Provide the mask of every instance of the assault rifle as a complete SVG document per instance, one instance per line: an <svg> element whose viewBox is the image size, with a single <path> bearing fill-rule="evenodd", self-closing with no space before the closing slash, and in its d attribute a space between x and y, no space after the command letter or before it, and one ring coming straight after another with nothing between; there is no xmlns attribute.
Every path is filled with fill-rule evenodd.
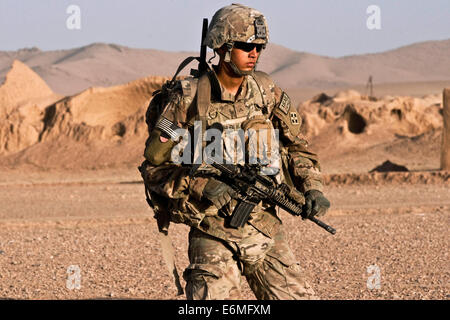
<svg viewBox="0 0 450 320"><path fill-rule="evenodd" d="M213 163L210 165L218 171L214 176L217 180L221 181L231 187L236 193L238 199L238 203L233 212L232 217L230 222L230 226L236 228L243 226L247 221L252 210L263 200L273 205L278 206L291 214L298 216L302 216L302 204L300 199L304 199L303 194L294 188L284 183L278 184L273 179L266 175L260 174L261 165L257 164L251 164L241 165ZM308 217L308 219L325 229L329 233L333 234L337 233L335 229L314 217Z"/></svg>
<svg viewBox="0 0 450 320"><path fill-rule="evenodd" d="M191 176L204 176L213 177L229 186L234 190L239 201L233 212L230 226L236 228L243 226L247 221L252 210L263 200L275 206L278 206L288 212L296 216L302 216L302 207L304 198L303 194L296 189L284 183L277 183L267 175L261 174L262 166L259 164L247 164L243 165L237 164L222 164L214 161L210 164L206 160L206 167L201 163L189 162ZM163 118L156 124L160 130L175 141L179 141L179 136L176 130L181 128L167 119ZM305 217L332 234L336 233L335 229L314 217ZM222 132L223 128L219 122L210 126ZM190 156L187 158L193 159L193 154L192 150L187 149L182 152L189 152ZM216 172L209 170L205 170L208 166L212 166Z"/></svg>

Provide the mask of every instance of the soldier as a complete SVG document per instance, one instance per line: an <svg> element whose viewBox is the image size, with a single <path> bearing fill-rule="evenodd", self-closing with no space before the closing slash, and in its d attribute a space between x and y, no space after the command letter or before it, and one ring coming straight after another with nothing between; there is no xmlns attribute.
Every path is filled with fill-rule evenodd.
<svg viewBox="0 0 450 320"><path fill-rule="evenodd" d="M317 155L310 151L306 141L300 133L301 119L286 93L276 86L267 74L255 70L258 59L268 40L268 29L265 17L254 9L238 4L234 4L222 8L215 13L209 26L205 43L218 54L220 63L199 79L189 78L177 82L162 103L163 109L155 125L149 127L149 136L144 154L146 160L140 169L151 197L151 202L161 230L167 230L169 222L184 223L191 227L189 235L189 265L183 273L186 284L186 295L188 299L239 299L241 290L241 274L245 276L257 299L315 299L315 293L304 277L294 255L288 245L277 209L262 201L253 211L244 227L234 228L229 226L230 217L236 204L234 191L228 186L213 177L191 176L188 168L172 161L171 154L177 144L164 128L171 127L191 128L195 120L201 121L207 128L219 123L225 131L257 129L279 130L280 160L286 170L279 170L274 178L292 184L304 194L304 217L323 215L329 207L329 201L324 197ZM156 116L149 111L148 116Z"/></svg>

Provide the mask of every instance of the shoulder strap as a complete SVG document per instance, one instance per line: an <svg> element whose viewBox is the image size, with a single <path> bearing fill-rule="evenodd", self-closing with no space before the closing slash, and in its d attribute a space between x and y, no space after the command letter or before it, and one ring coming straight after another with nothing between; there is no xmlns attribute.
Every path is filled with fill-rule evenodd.
<svg viewBox="0 0 450 320"><path fill-rule="evenodd" d="M191 56L189 57L188 57L180 63L179 67L178 68L171 81L174 82L177 76L188 64L194 60L200 60L198 59L200 58Z"/></svg>
<svg viewBox="0 0 450 320"><path fill-rule="evenodd" d="M206 116L208 108L210 104L211 98L211 85L208 73L205 74L199 78L197 89L197 104L198 120L203 121L201 122L206 121Z"/></svg>
<svg viewBox="0 0 450 320"><path fill-rule="evenodd" d="M207 73L200 77L198 82L197 91L197 115L198 119L196 119L201 121L202 125L203 134L206 128L207 124L207 114L211 101L211 85L209 73ZM204 140L202 144L206 143ZM205 147L205 145L202 146Z"/></svg>

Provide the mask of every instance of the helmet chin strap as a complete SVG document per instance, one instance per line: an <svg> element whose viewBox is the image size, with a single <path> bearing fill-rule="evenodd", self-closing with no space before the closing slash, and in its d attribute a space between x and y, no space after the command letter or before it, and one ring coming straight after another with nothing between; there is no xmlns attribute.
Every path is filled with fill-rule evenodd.
<svg viewBox="0 0 450 320"><path fill-rule="evenodd" d="M238 75L241 76L252 75L254 71L254 68L251 69L253 70L248 71L240 70L233 61L228 62L228 63L233 71L234 72Z"/></svg>

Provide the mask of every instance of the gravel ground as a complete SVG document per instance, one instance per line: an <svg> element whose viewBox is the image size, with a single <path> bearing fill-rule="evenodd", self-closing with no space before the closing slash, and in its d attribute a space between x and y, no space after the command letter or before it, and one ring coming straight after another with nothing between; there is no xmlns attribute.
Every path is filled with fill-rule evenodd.
<svg viewBox="0 0 450 320"><path fill-rule="evenodd" d="M6 183L0 180L0 299L185 299L175 296L176 291L168 275L161 255L156 227L143 194L143 187L134 176L130 179L120 178L110 182L100 181L54 183L49 179L37 183ZM450 194L448 184L418 184L414 185L333 185L325 189L333 206L323 220L337 229L337 234L333 236L311 223L282 213L284 223L288 228L288 239L308 279L321 299L450 299L450 276L448 250L449 244L448 228L450 220ZM175 247L177 264L180 274L187 265L187 226L171 225L171 233ZM242 299L255 299L250 290L244 285ZM79 282L69 282L75 277L70 268L80 273Z"/></svg>

